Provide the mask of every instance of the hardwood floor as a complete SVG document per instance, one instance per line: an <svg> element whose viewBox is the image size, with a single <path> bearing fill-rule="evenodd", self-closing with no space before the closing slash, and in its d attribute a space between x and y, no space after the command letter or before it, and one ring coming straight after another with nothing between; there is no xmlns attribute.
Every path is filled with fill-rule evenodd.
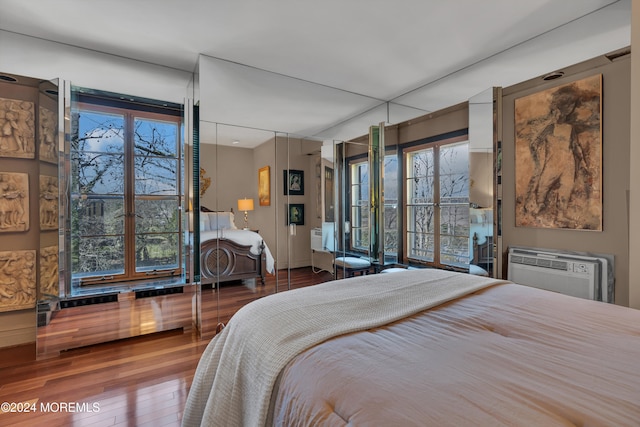
<svg viewBox="0 0 640 427"><path fill-rule="evenodd" d="M36 425L61 426L179 426L188 392L199 358L213 333L206 333L200 339L194 329L177 329L143 336L87 346L62 352L57 356L0 369L0 402L15 403L11 409L31 412L8 412L0 409L0 426L32 426ZM253 288L240 285L225 285L218 295L211 290L203 292L203 318L210 326L221 321L225 323L244 304L275 291L275 277L268 276L266 285ZM292 289L316 284L333 279L329 273L313 274L310 268L292 270ZM75 325L71 315L65 317L66 327L80 331L89 321L85 313L79 310ZM100 313L100 322L93 322L93 327L101 322L119 322L118 313L110 320L108 309ZM153 317L153 304L148 304L149 312L139 314L146 319ZM220 316L214 308L219 295L221 306ZM123 328L131 328L130 322L123 322Z"/></svg>

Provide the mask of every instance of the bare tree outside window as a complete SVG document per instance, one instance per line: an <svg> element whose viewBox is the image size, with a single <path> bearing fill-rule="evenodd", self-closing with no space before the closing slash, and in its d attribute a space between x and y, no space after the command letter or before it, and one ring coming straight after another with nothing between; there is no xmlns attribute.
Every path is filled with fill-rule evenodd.
<svg viewBox="0 0 640 427"><path fill-rule="evenodd" d="M71 166L72 273L75 278L121 275L130 278L146 272L179 268L179 233L179 122L175 120L158 120L140 116L127 110L122 113L105 112L100 109L83 108L72 115ZM131 258L134 262L128 263L126 258Z"/></svg>
<svg viewBox="0 0 640 427"><path fill-rule="evenodd" d="M431 147L408 153L407 200L407 224L408 254L410 258L438 264L457 265L469 264L468 242L469 236L469 185L468 162L468 142Z"/></svg>

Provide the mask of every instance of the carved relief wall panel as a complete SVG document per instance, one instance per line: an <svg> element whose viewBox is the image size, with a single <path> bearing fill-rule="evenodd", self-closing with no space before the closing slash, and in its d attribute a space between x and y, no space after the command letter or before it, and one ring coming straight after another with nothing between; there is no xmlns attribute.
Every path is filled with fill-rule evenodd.
<svg viewBox="0 0 640 427"><path fill-rule="evenodd" d="M40 225L40 230L58 230L58 224L59 211L58 204L58 178L50 176L40 175L39 186L40 192L39 199L40 205L39 209Z"/></svg>
<svg viewBox="0 0 640 427"><path fill-rule="evenodd" d="M36 272L35 268L36 262L36 250L23 250L21 251L4 251L0 252L0 312L14 310L34 308L36 299Z"/></svg>
<svg viewBox="0 0 640 427"><path fill-rule="evenodd" d="M0 172L0 232L12 232L29 230L29 183L28 174L22 173Z"/></svg>
<svg viewBox="0 0 640 427"><path fill-rule="evenodd" d="M0 156L5 157L26 158L33 159L35 155L35 128L34 103L28 101L12 99L0 98Z"/></svg>
<svg viewBox="0 0 640 427"><path fill-rule="evenodd" d="M48 297L55 297L59 294L58 257L58 246L43 247L40 251L39 272L39 285L40 299L45 299Z"/></svg>

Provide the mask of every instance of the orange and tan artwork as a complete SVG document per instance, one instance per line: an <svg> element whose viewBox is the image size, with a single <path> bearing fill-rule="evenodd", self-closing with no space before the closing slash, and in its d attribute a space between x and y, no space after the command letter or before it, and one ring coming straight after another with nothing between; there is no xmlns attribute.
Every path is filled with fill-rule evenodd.
<svg viewBox="0 0 640 427"><path fill-rule="evenodd" d="M602 231L602 151L601 112L602 74L515 99L515 146L516 226Z"/></svg>
<svg viewBox="0 0 640 427"><path fill-rule="evenodd" d="M258 188L259 206L270 206L270 169L269 165L259 169L258 174Z"/></svg>

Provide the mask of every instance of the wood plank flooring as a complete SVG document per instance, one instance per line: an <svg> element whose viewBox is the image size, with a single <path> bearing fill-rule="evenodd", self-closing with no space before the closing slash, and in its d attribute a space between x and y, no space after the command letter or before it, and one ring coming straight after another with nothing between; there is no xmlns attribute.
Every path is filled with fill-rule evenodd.
<svg viewBox="0 0 640 427"><path fill-rule="evenodd" d="M194 329L176 329L142 336L86 346L62 352L56 356L0 369L0 402L16 403L10 409L23 411L27 408L32 412L8 412L0 410L0 425L5 426L175 426L180 425L184 406L198 361L214 333L207 329L201 338ZM224 285L220 292L203 291L202 316L206 326L215 328L218 322L226 323L233 313L246 303L271 293L275 290L275 278L269 275L265 286ZM291 275L292 289L316 284L333 279L329 273L313 274L310 268L294 269ZM69 315L64 317L66 328L75 329L76 338L90 319L85 311L79 311L76 323ZM100 321L91 323L91 328L102 322L119 322L123 320L117 310L103 310L99 315ZM154 315L154 304L148 304L148 313L140 313L140 318L149 319ZM123 328L131 328L134 321L123 321ZM219 315L214 304L219 301L221 308ZM55 334L64 335L63 329L58 329ZM45 337L54 345L53 337ZM280 271L281 284L285 281Z"/></svg>

